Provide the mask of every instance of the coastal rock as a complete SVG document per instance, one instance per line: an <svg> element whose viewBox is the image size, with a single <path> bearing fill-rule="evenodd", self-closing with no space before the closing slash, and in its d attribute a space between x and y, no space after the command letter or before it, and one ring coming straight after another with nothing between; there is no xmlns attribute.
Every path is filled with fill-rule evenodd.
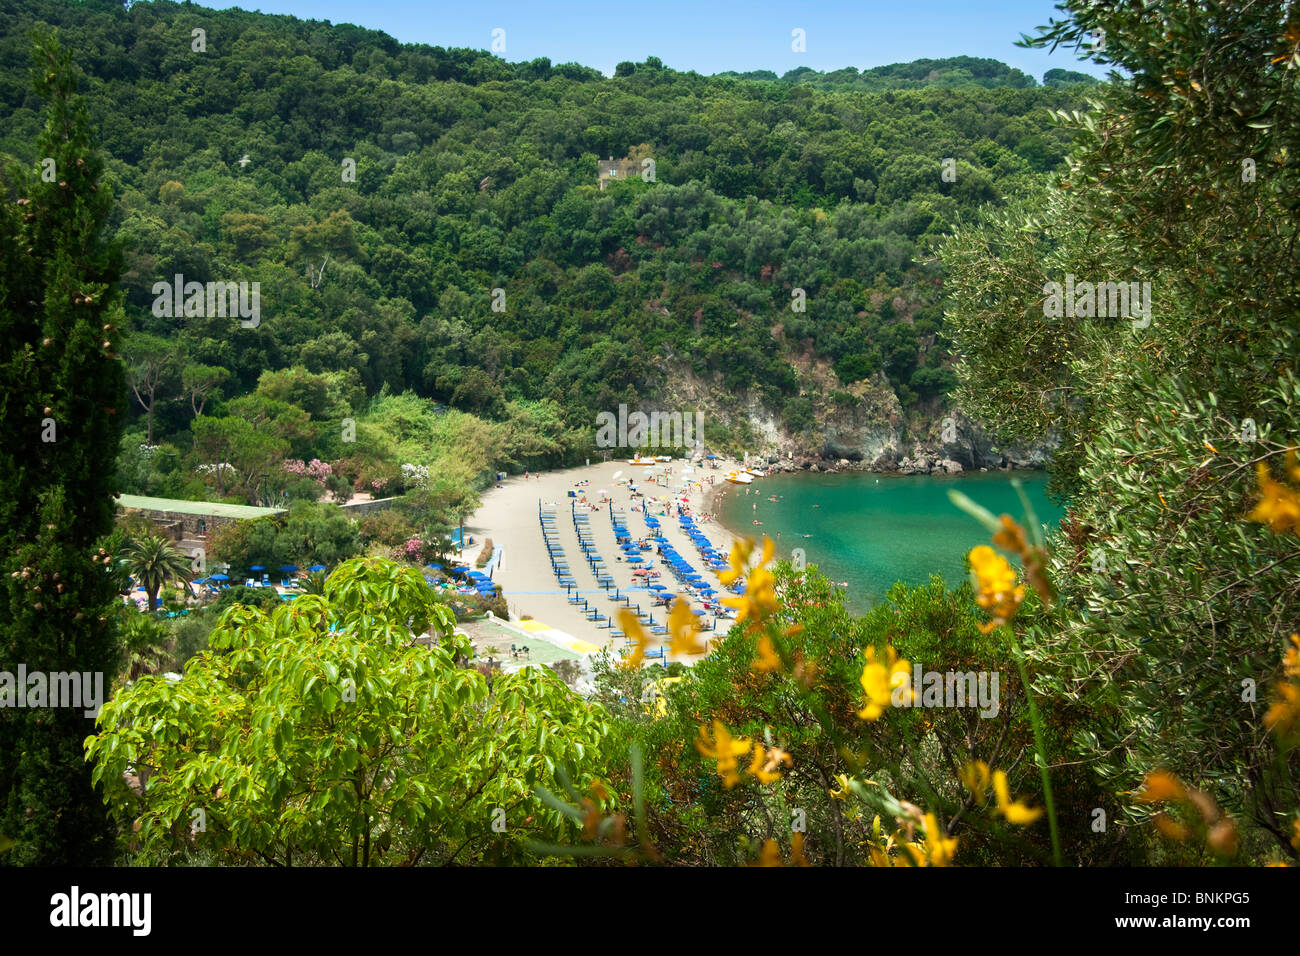
<svg viewBox="0 0 1300 956"><path fill-rule="evenodd" d="M964 470L962 465L958 462L951 459L943 459L938 462L939 467L945 472L949 474L956 474L960 473Z"/></svg>

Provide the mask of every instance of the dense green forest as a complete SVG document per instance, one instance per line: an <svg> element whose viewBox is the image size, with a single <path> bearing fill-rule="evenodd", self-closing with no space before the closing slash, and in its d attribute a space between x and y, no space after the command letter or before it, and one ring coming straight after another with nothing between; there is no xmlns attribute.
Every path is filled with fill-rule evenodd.
<svg viewBox="0 0 1300 956"><path fill-rule="evenodd" d="M32 165L41 105L28 84L28 33L35 24L54 26L76 58L118 201L110 230L123 247L129 336L123 354L134 395L120 473L124 491L254 501L267 496L255 479L280 459L350 461L342 471L360 488L372 471L396 489L399 465L367 418L380 392L408 392L462 415L443 429L477 428L488 449L467 466L473 472L567 464L593 453L596 412L661 399L672 381L699 382L710 441L743 443L750 436L724 427L743 397L759 400L792 434L816 429L808 367L828 365L844 388L867 379L892 388L905 410L932 410L954 384L940 309L941 274L928 251L931 240L1060 166L1069 136L1048 126L1048 110L1076 107L1090 77L1054 70L1047 87L995 61L963 58L830 73L709 77L670 70L656 59L620 65L611 79L578 64L510 63L482 51L401 44L377 31L188 4L5 1L0 45L0 100L6 108L0 151ZM223 318L155 316L153 286L180 274L189 282L260 282L261 314L256 328ZM597 186L597 159L653 159L655 176ZM341 419L359 419L356 445L342 443ZM442 453L427 447L413 464L437 467ZM228 463L248 480L220 481Z"/></svg>
<svg viewBox="0 0 1300 956"><path fill-rule="evenodd" d="M115 691L88 739L82 722L7 708L0 726L0 854L22 863L449 865L538 862L805 865L1291 865L1300 859L1300 549L1297 151L1300 2L1162 4L1065 1L1063 15L1026 45L1071 47L1116 70L1105 85L1054 72L1042 88L1000 65L965 58L854 72L698 77L647 60L604 78L579 66L510 65L485 54L398 46L379 34L165 4L42 7L87 71L82 102L70 51L11 16L3 44L8 166L0 236L0 661L116 673ZM859 619L816 566L782 560L775 542L736 541L721 580L737 619L705 649L688 601L674 603L657 638L623 607L624 659L598 654L585 701L543 666L494 676L452 626L461 610L421 572L423 542L475 505L474 482L497 465L563 462L588 451L595 409L650 398L694 374L721 408L752 389L797 428L818 362L846 389L870 379L922 416L945 396L1000 442L1059 437L1050 476L1068 512L1045 530L1024 498L1023 522L951 496L990 536L967 554L970 584L898 585ZM110 519L113 478L126 489L260 501L300 498L286 517L236 524L213 537L240 570L265 559L342 563L291 598L244 588L170 625L152 609L159 586L191 575L185 557L148 531ZM264 294L259 320L157 315L152 284L180 272L193 281L259 281ZM925 663L1005 679L994 712L899 692ZM1145 319L1049 307L1054 283L1149 284ZM403 504L354 523L316 498L406 489ZM656 180L595 184L600 155L655 160ZM115 601L124 577L149 572L148 612ZM187 663L183 680L147 679L168 653ZM34 97L19 82L34 52Z"/></svg>

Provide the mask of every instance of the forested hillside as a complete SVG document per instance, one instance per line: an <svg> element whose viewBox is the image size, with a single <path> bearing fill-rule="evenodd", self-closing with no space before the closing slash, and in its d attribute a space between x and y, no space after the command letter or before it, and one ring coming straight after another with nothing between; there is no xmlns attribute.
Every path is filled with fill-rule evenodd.
<svg viewBox="0 0 1300 956"><path fill-rule="evenodd" d="M134 391L122 476L128 490L257 499L250 484L160 476L157 470L246 458L250 477L282 457L336 459L351 451L356 478L386 452L364 426L354 449L340 446L340 418L366 415L368 396L407 391L472 416L489 436L476 469L562 464L592 453L596 411L653 402L672 378L689 377L705 397L706 429L716 443L749 441L738 405L742 394L818 448L816 403L830 384L887 383L905 410L931 409L953 384L940 309L941 277L926 251L930 240L1060 164L1068 138L1047 126L1048 109L1076 105L1078 75L1057 71L1050 89L994 61L963 58L882 68L735 78L675 72L656 60L620 64L612 79L577 64L510 63L487 52L401 44L376 31L187 4L4 2L0 95L6 113L0 151L33 165L39 107L28 82L28 32L36 22L56 26L79 66L120 201L111 227L125 249L129 338L123 354ZM180 274L186 282L260 282L261 310L256 328L223 318L155 316L153 286ZM653 159L655 177L597 186L597 159ZM162 444L166 454L141 462L139 447Z"/></svg>

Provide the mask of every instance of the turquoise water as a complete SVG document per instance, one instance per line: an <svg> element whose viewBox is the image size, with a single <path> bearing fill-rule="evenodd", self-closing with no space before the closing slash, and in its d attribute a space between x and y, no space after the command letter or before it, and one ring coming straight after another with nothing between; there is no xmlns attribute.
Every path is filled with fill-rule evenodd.
<svg viewBox="0 0 1300 956"><path fill-rule="evenodd" d="M893 476L860 473L780 475L757 479L749 487L731 486L719 510L721 523L737 534L767 535L777 541L779 557L789 559L794 548L804 548L807 561L838 583L847 582L846 605L857 614L865 611L898 580L919 585L937 571L954 587L965 579L964 556L976 545L990 543L988 532L974 519L957 509L948 498L949 489L959 490L995 514L1007 513L1023 524L1024 510L1010 480L1018 476L1042 524L1054 529L1065 511L1045 497L1046 476L1036 472L982 473L952 476Z"/></svg>

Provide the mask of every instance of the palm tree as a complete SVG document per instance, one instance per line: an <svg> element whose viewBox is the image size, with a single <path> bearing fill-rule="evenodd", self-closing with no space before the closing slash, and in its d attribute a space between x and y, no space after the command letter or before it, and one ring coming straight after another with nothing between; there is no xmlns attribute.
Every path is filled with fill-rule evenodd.
<svg viewBox="0 0 1300 956"><path fill-rule="evenodd" d="M169 581L181 581L188 587L191 570L191 560L181 552L165 537L157 535L147 535L128 541L122 556L129 571L146 590L150 613L156 609L158 592Z"/></svg>
<svg viewBox="0 0 1300 956"><path fill-rule="evenodd" d="M132 682L146 675L158 674L169 659L176 643L165 623L153 616L139 612L134 606L122 607L123 623L120 633L127 652L125 681Z"/></svg>
<svg viewBox="0 0 1300 956"><path fill-rule="evenodd" d="M303 592L307 594L312 594L323 595L325 592L325 584L327 577L327 573L322 571L310 572L302 578L302 584Z"/></svg>

